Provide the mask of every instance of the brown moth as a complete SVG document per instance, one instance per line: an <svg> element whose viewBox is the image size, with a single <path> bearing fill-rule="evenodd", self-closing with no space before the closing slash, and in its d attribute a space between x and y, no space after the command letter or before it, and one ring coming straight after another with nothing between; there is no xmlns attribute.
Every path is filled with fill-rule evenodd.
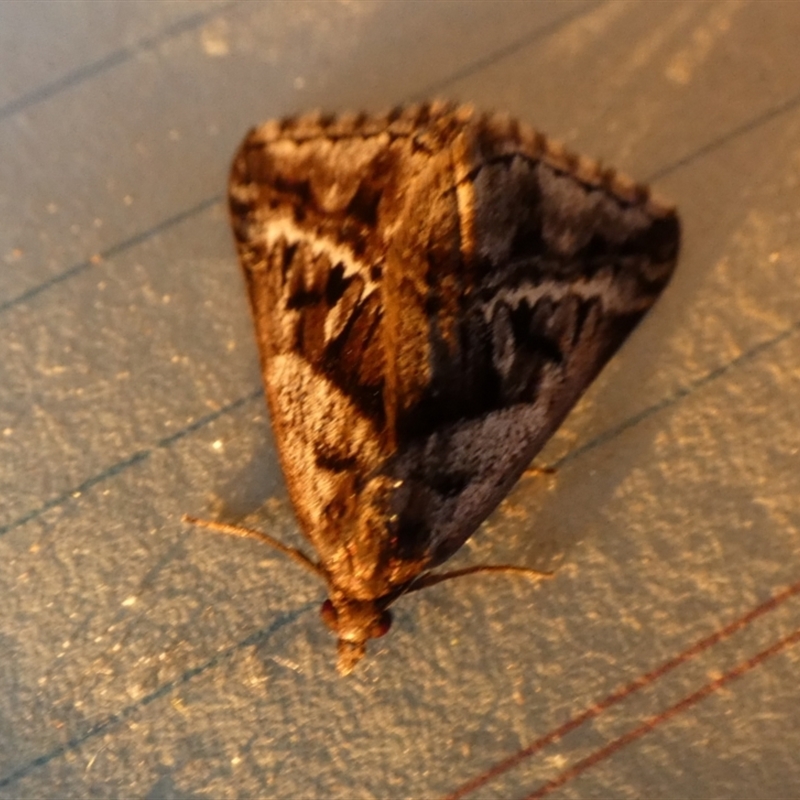
<svg viewBox="0 0 800 800"><path fill-rule="evenodd" d="M248 133L233 161L229 192L232 225L254 317L264 383L281 463L300 525L316 551L318 562L262 534L220 525L229 532L256 536L287 553L323 579L330 593L322 614L339 637L339 671L347 674L364 655L366 641L389 629L388 606L404 593L443 578L427 571L449 558L501 501L595 376L658 297L674 271L681 232L675 210L653 198L647 188L568 150L530 127L504 116L436 102L399 108L382 116L315 114L265 123Z"/></svg>

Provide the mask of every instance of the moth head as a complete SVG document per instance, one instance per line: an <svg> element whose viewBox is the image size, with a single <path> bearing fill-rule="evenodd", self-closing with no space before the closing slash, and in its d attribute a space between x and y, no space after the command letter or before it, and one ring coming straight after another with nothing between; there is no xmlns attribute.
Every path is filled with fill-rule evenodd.
<svg viewBox="0 0 800 800"><path fill-rule="evenodd" d="M366 643L369 639L380 637L387 633L391 625L392 619L390 611L376 601L364 601L347 598L337 598L335 602L328 598L323 604L320 612L325 624L338 636L338 655L337 670L344 675L349 674L366 653Z"/></svg>

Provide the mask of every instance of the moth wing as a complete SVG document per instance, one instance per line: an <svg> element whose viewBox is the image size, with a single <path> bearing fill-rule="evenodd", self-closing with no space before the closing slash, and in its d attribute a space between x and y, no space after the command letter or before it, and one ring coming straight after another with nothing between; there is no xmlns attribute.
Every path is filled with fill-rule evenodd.
<svg viewBox="0 0 800 800"><path fill-rule="evenodd" d="M389 143L388 137L326 139L312 119L292 123L267 123L248 134L234 160L229 189L231 219L254 318L262 369L276 441L289 491L302 528L324 560L336 557L339 546L325 533L344 517L352 516L353 476L371 474L383 460L382 410L383 352L378 336L382 317L380 295L368 267L380 263L373 220ZM345 357L355 351L359 359Z"/></svg>
<svg viewBox="0 0 800 800"><path fill-rule="evenodd" d="M461 259L452 263L453 275L441 275L426 304L432 310L430 381L422 397L397 421L402 436L391 474L404 483L394 500L398 537L410 552L428 551L433 564L450 557L503 498L603 366L658 297L673 272L680 244L680 225L674 211L651 200L647 191L573 156L566 159L561 149L539 139L532 149L523 136L498 136L487 126L471 131L457 143L453 182L457 190Z"/></svg>

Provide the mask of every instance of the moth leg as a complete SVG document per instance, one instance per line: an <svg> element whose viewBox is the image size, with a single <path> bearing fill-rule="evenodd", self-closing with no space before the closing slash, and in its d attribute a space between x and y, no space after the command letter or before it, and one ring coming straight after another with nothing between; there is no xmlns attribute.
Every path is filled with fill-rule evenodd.
<svg viewBox="0 0 800 800"><path fill-rule="evenodd" d="M512 565L478 565L441 573L429 573L421 576L408 591L415 591L435 585L443 581L482 572L495 572L516 573L539 579L552 577L555 573L551 571L542 571L531 568Z"/></svg>
<svg viewBox="0 0 800 800"><path fill-rule="evenodd" d="M526 469L523 473L523 477L530 477L551 476L557 474L557 469L554 467L538 467L534 466Z"/></svg>
<svg viewBox="0 0 800 800"><path fill-rule="evenodd" d="M256 539L289 557L305 569L319 577L328 584L328 574L316 563L311 560L300 550L286 545L266 533L235 525L197 518L184 513L182 518L183 522L230 535L239 537Z"/></svg>

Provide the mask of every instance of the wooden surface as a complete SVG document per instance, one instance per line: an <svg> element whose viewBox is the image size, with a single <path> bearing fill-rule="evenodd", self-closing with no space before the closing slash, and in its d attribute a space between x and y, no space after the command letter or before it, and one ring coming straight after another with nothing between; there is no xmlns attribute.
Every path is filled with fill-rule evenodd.
<svg viewBox="0 0 800 800"><path fill-rule="evenodd" d="M368 3L48 2L0 2L0 591L0 797L420 797L776 798L800 794L800 657L800 70L800 4L791 0ZM323 590L295 566L257 544L185 528L182 513L243 520L302 547L276 461L260 381L252 328L222 201L229 161L245 130L262 119L311 108L375 110L430 95L473 101L480 108L503 109L644 181L679 204L686 242L673 284L536 461L558 472L525 478L451 566L507 561L556 568L553 579L539 583L491 574L445 583L399 601L393 628L349 679L336 676L333 641L316 614Z"/></svg>

